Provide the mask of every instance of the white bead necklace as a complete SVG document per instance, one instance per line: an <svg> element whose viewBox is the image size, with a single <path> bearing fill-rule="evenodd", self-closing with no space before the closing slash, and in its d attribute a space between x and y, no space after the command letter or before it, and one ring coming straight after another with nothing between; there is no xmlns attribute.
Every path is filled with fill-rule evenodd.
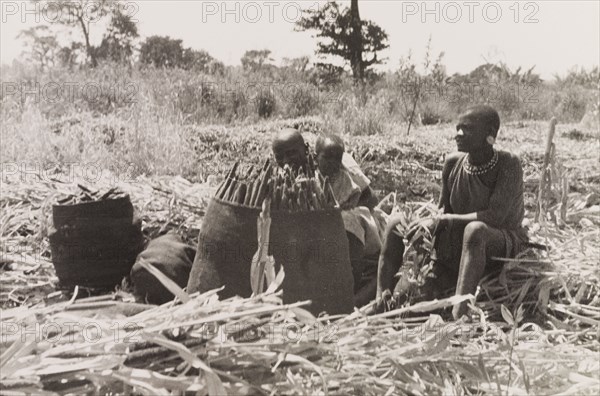
<svg viewBox="0 0 600 396"><path fill-rule="evenodd" d="M465 171L469 174L474 175L480 175L485 173L489 171L495 167L498 161L498 152L493 148L493 155L490 161L484 164L480 165L474 165L470 163L469 153L467 155L465 160L463 163L463 167Z"/></svg>

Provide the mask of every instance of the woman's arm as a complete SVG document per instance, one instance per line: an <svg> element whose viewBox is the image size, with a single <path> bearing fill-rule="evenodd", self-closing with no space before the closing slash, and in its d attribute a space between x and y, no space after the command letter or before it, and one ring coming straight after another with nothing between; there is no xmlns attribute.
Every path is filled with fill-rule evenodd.
<svg viewBox="0 0 600 396"><path fill-rule="evenodd" d="M494 190L491 195L487 209L477 212L477 220L483 222L492 227L499 228L507 226L506 221L515 217L516 212L523 209L523 170L520 160L517 156L507 153L502 153L505 161L499 162L497 166L501 166L498 171L498 175Z"/></svg>
<svg viewBox="0 0 600 396"><path fill-rule="evenodd" d="M375 207L379 202L379 201L374 192L370 186L367 186L362 192L358 201L358 206L365 206L370 209L368 210L373 210Z"/></svg>
<svg viewBox="0 0 600 396"><path fill-rule="evenodd" d="M444 213L451 213L452 211L450 205L450 196L449 181L450 175L455 166L458 161L464 154L458 153L452 153L447 156L443 166L442 175L442 189L438 204L438 207L444 209Z"/></svg>

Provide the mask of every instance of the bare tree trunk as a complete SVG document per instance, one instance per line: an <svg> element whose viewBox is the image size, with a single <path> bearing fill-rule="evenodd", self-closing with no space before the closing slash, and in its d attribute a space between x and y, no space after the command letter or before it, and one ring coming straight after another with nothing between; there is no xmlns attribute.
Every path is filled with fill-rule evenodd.
<svg viewBox="0 0 600 396"><path fill-rule="evenodd" d="M362 25L359 12L358 4L358 0L352 0L350 12L351 19L350 24L352 30L351 35L350 52L351 50L351 66L355 82L362 82L364 79L364 65L362 57L362 52L363 48L362 41L362 34L361 27Z"/></svg>
<svg viewBox="0 0 600 396"><path fill-rule="evenodd" d="M83 34L84 34L86 49L87 54L91 62L92 67L96 67L97 65L97 60L94 52L94 48L91 46L89 38L89 32L83 17L83 15L79 15L78 20L82 29Z"/></svg>

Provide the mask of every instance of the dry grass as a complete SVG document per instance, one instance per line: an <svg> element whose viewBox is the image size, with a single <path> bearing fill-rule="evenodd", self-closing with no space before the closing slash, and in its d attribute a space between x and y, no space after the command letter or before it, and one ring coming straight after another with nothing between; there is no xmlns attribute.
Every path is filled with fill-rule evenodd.
<svg viewBox="0 0 600 396"><path fill-rule="evenodd" d="M2 392L9 394L32 393L121 394L183 394L187 391L202 394L595 394L600 386L599 363L600 288L598 229L600 218L596 213L583 215L594 226L582 229L579 218L561 229L546 221L533 226L536 239L553 247L548 255L525 255L521 261L511 260L499 277L482 282L472 322L444 322L438 310L457 301L449 300L421 304L368 318L360 310L343 318L313 317L298 304L285 307L277 294L218 301L213 291L160 306L140 306L124 291L101 297L81 298L82 290L71 297L56 291L45 235L49 207L58 193L75 190L77 186L51 182L25 183L14 177L2 184L2 244L19 248L1 259L5 264L2 277L2 356L0 362ZM151 237L166 229L176 228L194 244L207 199L214 193L215 185L188 183L184 178L152 177L118 185L129 194L143 217L145 234ZM518 306L525 307L526 316L512 326L502 320L501 304L515 315ZM584 194L572 194L567 213L573 214L585 207ZM401 206L411 220L422 203Z"/></svg>
<svg viewBox="0 0 600 396"><path fill-rule="evenodd" d="M142 217L144 234L149 239L173 228L194 246L206 205L220 179L236 160L259 166L269 152L271 131L286 126L300 127L312 144L318 131L339 132L381 195L393 192L408 221L438 195L442 158L453 146L453 125L419 127L406 136L396 83L390 75L373 88L363 108L348 87L322 96L319 87L307 85L286 103L277 91L271 120L259 120L257 105L238 97L204 90L206 82L256 82L262 79L290 82L290 76L229 75L222 79L172 70L123 70L109 65L90 71L41 75L28 69L3 71L2 81L75 82L121 87L136 83L135 103L124 103L127 94L91 102L79 97L71 101L33 103L18 97L0 97L2 178L0 201L0 241L2 245L0 288L1 322L0 394L286 394L600 394L600 274L598 269L600 212L599 131L577 125L557 125L556 157L570 186L560 185L549 193L561 198L548 203L540 223L532 223L547 124L529 121L503 124L498 145L522 156L525 169L527 217L533 240L551 247L549 254L531 250L515 260L508 260L500 276L483 280L477 295L471 322L445 322L443 308L457 302L453 299L420 304L367 318L360 310L348 316L315 318L301 308L303 303L285 307L277 294L262 294L249 299L218 300L214 292L189 296L182 290L175 290L180 299L159 307L135 304L125 284L110 295L87 297L88 290L58 291L47 238L52 204L59 194L76 190L76 181L100 190L117 185L129 194ZM545 88L537 103L501 116L545 117L556 113L574 121L586 107L590 90ZM423 109L449 120L456 110L448 102L425 103ZM566 208L565 221L558 227L551 219Z"/></svg>
<svg viewBox="0 0 600 396"><path fill-rule="evenodd" d="M274 130L288 126L295 126L305 131L309 141L314 142L314 136L310 132L344 130L343 122L335 119L312 117L289 120L277 120L227 126L217 125L196 126L182 124L149 106L134 113L125 112L99 117L86 113L56 121L48 120L34 107L30 108L25 121L8 120L2 123L2 143L0 151L5 173L12 170L13 165L35 169L58 168L64 180L73 168L81 174L85 170L109 170L123 178L133 179L138 176L179 175L194 182L205 182L210 175L224 176L236 160L243 158L247 164L260 165L270 153L270 141ZM344 136L347 145L382 196L397 189L401 200L431 199L438 196L439 174L443 156L454 147L452 125L416 128L406 137L404 125L382 122L380 116L378 121L385 124L381 132L372 136ZM592 185L592 192L600 192L596 187L600 181L600 165L596 154L600 148L598 137L588 136L584 139L572 139L568 133L574 126L558 124L555 140L558 158L569 173L572 188L577 192ZM525 163L526 180L534 182L544 155L544 138L547 127L546 123L531 122L527 123L507 123L500 131L498 146L521 155Z"/></svg>
<svg viewBox="0 0 600 396"><path fill-rule="evenodd" d="M570 184L566 192L566 221L560 228L551 221L563 202L551 202L539 224L532 221L544 148L545 122L507 123L500 132L499 146L522 155L525 169L527 218L534 241L550 246L550 253L531 252L508 262L500 276L482 281L472 322L444 322L438 311L453 300L422 304L367 318L361 311L342 318L314 318L297 306L283 306L278 295L262 295L249 299L218 301L213 293L193 295L159 307L134 304L125 284L109 296L88 298L82 288L72 295L56 290L56 279L50 259L47 234L52 204L59 194L75 190L77 181L101 190L116 185L128 192L142 217L144 234L150 239L171 228L195 245L205 206L225 172L241 157L248 164L260 165L268 153L271 130L294 125L306 132L307 141L314 143L314 132L330 130L343 132L348 147L382 195L396 191L399 207L411 221L423 203L437 198L442 158L452 146L453 126L418 127L405 137L405 129L372 97L365 114L352 103L333 103L329 116L284 120L231 122L227 127L219 125L197 126L176 115L169 106L177 104L167 97L164 103L154 103L148 93L132 108L120 108L104 116L83 111L54 120L36 105L4 103L0 154L3 162L0 207L2 332L0 366L0 392L9 394L50 393L184 394L186 390L200 394L542 394L598 394L600 387L598 356L600 349L600 275L598 271L600 210L600 169L597 134L572 135L573 124L557 126L556 155ZM77 169L101 171L101 177L82 178ZM102 336L94 343L90 339L99 328ZM298 330L300 338L281 330ZM167 79L156 89L169 89ZM81 333L86 323L92 334ZM21 329L33 332L21 338ZM67 322L78 323L74 332ZM506 322L506 311L514 318Z"/></svg>
<svg viewBox="0 0 600 396"><path fill-rule="evenodd" d="M598 384L597 341L584 344L552 342L553 333L527 328L528 324L522 325L517 333L512 361L508 360L509 341L503 331L506 325L483 320L478 323L444 323L438 315L426 316L427 311L452 304L450 300L413 306L409 310L420 316L402 321L381 316L365 317L359 312L334 322L325 318L315 319L297 305L283 307L277 295L267 295L245 300L236 298L219 302L211 292L194 296L187 303L171 303L126 317L107 310L116 303L81 300L37 309L18 309L5 312L5 318L33 326L36 314L45 317L44 323L63 324L76 322L82 327L101 329L102 333L91 335L96 341L86 341L80 332L51 334L49 338L60 342L35 342L32 336L24 340L16 338L5 351L2 363L3 387L14 390L37 390L42 383L48 390L77 393L112 392L120 393L163 394L170 392L197 391L201 394L281 394L430 394L490 393L511 394L595 394ZM561 336L584 339L583 331L563 330ZM511 364L515 374L510 385L505 382ZM272 335L265 332L276 328Z"/></svg>

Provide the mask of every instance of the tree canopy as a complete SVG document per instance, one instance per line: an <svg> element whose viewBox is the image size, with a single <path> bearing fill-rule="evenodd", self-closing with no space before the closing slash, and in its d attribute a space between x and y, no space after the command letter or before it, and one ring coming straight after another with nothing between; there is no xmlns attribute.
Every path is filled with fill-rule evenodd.
<svg viewBox="0 0 600 396"><path fill-rule="evenodd" d="M350 8L343 8L335 2L328 2L317 10L306 10L307 15L298 20L296 24L300 31L315 30L318 40L316 53L323 59L324 64L329 56L337 57L349 62L352 70L353 76L357 81L363 81L365 73L371 66L382 63L383 59L378 56L379 52L389 47L387 34L383 29L373 22L368 20L361 20L358 7L358 0L352 0Z"/></svg>

